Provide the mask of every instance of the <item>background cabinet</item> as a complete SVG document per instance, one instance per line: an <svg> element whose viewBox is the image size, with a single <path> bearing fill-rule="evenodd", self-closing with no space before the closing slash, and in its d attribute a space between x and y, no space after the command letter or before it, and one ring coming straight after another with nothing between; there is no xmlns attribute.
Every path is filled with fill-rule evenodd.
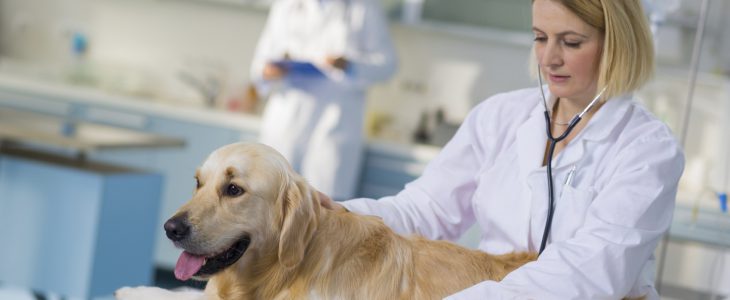
<svg viewBox="0 0 730 300"><path fill-rule="evenodd" d="M0 283L30 287L42 291L50 291L74 298L86 298L109 295L122 285L148 285L153 283L153 251L155 234L152 230L159 211L162 176L151 172L87 162L82 163L65 157L22 151L11 152L4 148L0 153L0 233L3 240L0 255Z"/></svg>

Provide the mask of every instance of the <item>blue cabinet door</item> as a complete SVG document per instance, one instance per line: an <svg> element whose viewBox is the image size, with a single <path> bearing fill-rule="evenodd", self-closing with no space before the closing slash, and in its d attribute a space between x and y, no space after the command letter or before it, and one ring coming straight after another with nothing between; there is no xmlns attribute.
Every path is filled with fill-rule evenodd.
<svg viewBox="0 0 730 300"><path fill-rule="evenodd" d="M159 214L161 177L157 174L119 168L95 167L94 163L59 163L63 158L46 159L42 156L20 156L0 154L0 234L4 242L0 250L0 282L23 286L76 298L86 298L108 295L121 286L148 285L152 283L154 236L152 230Z"/></svg>

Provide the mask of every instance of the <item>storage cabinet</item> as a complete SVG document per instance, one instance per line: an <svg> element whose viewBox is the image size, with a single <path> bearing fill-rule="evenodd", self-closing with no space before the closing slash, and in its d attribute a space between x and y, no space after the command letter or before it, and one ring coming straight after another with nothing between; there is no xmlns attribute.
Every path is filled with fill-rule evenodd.
<svg viewBox="0 0 730 300"><path fill-rule="evenodd" d="M75 161L65 157L22 151L10 152L6 149L0 152L0 235L4 241L0 250L0 281L7 284L30 287L40 291L53 292L70 297L87 299L93 297L109 295L122 285L150 285L153 279L153 251L155 234L152 229L159 213L161 185L162 178L159 174L103 164Z"/></svg>
<svg viewBox="0 0 730 300"><path fill-rule="evenodd" d="M357 197L378 198L385 196L394 195L404 188L405 184L417 178L423 171L427 164L438 152L440 148L424 145L410 146L373 142L368 145L366 151L360 181L360 185Z"/></svg>

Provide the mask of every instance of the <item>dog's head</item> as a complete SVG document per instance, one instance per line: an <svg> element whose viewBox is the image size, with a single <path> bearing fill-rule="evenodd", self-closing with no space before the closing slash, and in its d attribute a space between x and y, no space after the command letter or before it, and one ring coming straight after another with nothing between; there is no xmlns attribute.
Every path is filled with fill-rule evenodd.
<svg viewBox="0 0 730 300"><path fill-rule="evenodd" d="M231 267L244 269L254 261L263 257L273 257L286 268L296 266L303 259L305 248L317 226L316 218L320 209L316 192L298 175L294 172L284 157L268 146L251 143L236 143L219 148L210 155L196 173L196 186L192 199L183 206L164 225L167 235L176 245L184 250L177 263L175 271L177 279L205 279L222 270Z"/></svg>

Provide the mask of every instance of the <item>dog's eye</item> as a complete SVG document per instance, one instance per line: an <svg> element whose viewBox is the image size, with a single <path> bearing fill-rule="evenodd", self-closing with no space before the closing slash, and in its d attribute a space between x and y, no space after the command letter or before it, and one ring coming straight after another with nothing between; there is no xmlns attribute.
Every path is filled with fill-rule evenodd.
<svg viewBox="0 0 730 300"><path fill-rule="evenodd" d="M197 189L199 189L201 186L200 182L198 178L195 178L196 188Z"/></svg>
<svg viewBox="0 0 730 300"><path fill-rule="evenodd" d="M233 197L240 196L244 191L243 189L234 184L229 184L226 188L226 195Z"/></svg>

